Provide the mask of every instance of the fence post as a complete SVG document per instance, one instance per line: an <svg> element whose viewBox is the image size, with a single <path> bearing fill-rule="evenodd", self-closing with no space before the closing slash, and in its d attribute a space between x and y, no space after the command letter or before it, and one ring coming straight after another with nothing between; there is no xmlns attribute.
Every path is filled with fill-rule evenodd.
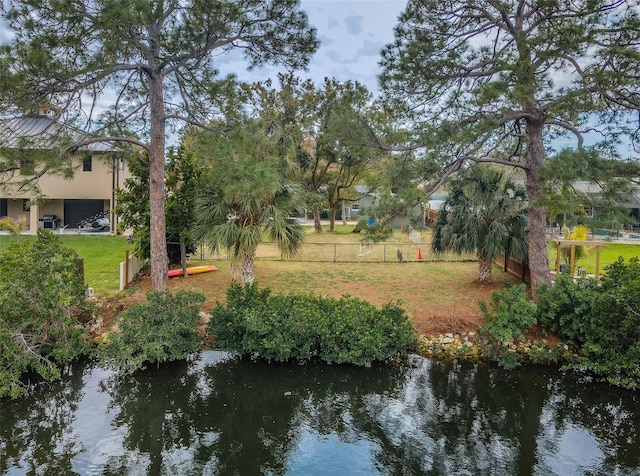
<svg viewBox="0 0 640 476"><path fill-rule="evenodd" d="M336 262L337 260L337 243L334 243L334 257L333 261Z"/></svg>
<svg viewBox="0 0 640 476"><path fill-rule="evenodd" d="M129 261L130 259L129 252L128 248L125 252L125 265L124 274L125 276L124 281L124 285L123 289L127 289L128 288L129 280L129 268L130 264Z"/></svg>

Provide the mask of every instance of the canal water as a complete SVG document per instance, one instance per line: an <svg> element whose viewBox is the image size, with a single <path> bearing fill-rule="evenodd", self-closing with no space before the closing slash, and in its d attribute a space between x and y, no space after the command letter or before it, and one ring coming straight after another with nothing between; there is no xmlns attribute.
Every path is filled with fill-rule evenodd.
<svg viewBox="0 0 640 476"><path fill-rule="evenodd" d="M640 394L592 382L543 367L523 367L510 372L486 365L444 363L413 356L406 363L362 368L346 366L265 364L239 360L221 352L207 351L194 360L155 368L121 379L94 364L79 364L64 381L42 384L32 395L19 401L0 400L0 474L85 475L565 475L640 475Z"/></svg>

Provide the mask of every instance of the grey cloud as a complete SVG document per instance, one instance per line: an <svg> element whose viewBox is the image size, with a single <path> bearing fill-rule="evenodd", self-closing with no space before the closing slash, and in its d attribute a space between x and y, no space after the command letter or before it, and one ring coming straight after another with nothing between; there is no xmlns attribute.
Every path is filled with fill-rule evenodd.
<svg viewBox="0 0 640 476"><path fill-rule="evenodd" d="M340 63L344 63L345 59L336 51L332 49L325 52L325 55L329 60Z"/></svg>
<svg viewBox="0 0 640 476"><path fill-rule="evenodd" d="M381 51L384 46L384 42L374 42L365 40L362 47L355 53L359 56L379 56Z"/></svg>
<svg viewBox="0 0 640 476"><path fill-rule="evenodd" d="M319 39L321 45L323 46L327 46L332 44L335 43L335 40L325 35L318 35L318 41Z"/></svg>
<svg viewBox="0 0 640 476"><path fill-rule="evenodd" d="M336 28L339 26L339 22L333 17L329 17L331 18L328 18L327 24L330 29Z"/></svg>
<svg viewBox="0 0 640 476"><path fill-rule="evenodd" d="M363 15L351 15L344 18L344 20L347 26L347 32L352 35L359 35L363 30Z"/></svg>

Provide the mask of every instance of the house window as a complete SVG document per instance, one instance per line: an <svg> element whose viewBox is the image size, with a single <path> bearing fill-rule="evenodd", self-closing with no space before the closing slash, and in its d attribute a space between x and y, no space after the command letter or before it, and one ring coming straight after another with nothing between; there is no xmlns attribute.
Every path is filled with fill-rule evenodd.
<svg viewBox="0 0 640 476"><path fill-rule="evenodd" d="M83 160L83 170L84 172L88 172L92 171L92 156L85 156Z"/></svg>
<svg viewBox="0 0 640 476"><path fill-rule="evenodd" d="M590 218L594 218L594 211L593 207L587 206L583 206L583 210L584 210L586 216Z"/></svg>
<svg viewBox="0 0 640 476"><path fill-rule="evenodd" d="M31 203L29 199L24 199L22 200L23 204L23 211L30 211L30 209Z"/></svg>
<svg viewBox="0 0 640 476"><path fill-rule="evenodd" d="M354 210L359 210L359 203L354 203L351 205L351 209Z"/></svg>

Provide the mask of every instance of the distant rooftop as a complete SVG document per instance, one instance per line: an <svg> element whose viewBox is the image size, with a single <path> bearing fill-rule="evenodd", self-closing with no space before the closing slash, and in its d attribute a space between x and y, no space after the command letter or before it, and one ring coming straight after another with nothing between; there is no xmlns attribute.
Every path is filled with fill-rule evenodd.
<svg viewBox="0 0 640 476"><path fill-rule="evenodd" d="M87 139L89 135L77 129L57 121L48 115L36 114L27 114L18 117L0 120L0 147L4 148L47 149L57 148ZM107 142L97 142L82 146L77 150L96 152L111 152L120 150Z"/></svg>

